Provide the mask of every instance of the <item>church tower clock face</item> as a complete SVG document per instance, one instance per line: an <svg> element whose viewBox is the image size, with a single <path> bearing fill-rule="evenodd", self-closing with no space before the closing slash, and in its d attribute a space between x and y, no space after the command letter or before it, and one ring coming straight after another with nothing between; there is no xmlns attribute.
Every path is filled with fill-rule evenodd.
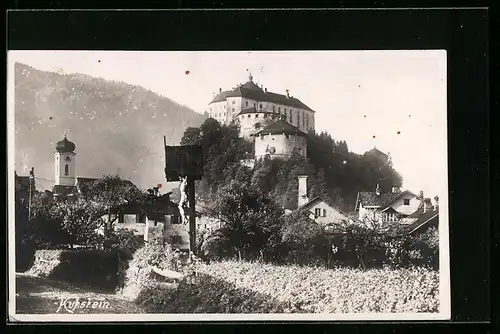
<svg viewBox="0 0 500 334"><path fill-rule="evenodd" d="M71 157L70 156L66 156L65 159L66 162L70 162L71 161Z"/></svg>

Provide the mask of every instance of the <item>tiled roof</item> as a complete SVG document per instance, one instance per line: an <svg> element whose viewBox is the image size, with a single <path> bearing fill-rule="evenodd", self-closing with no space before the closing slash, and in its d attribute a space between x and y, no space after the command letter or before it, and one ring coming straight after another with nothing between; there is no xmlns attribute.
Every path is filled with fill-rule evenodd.
<svg viewBox="0 0 500 334"><path fill-rule="evenodd" d="M410 218L417 219L407 226L405 230L407 233L411 233L427 224L431 223L435 219L439 217L439 208L436 208L436 210L433 210L433 208L428 209L424 214L423 209L424 208L420 208L414 213L407 218Z"/></svg>
<svg viewBox="0 0 500 334"><path fill-rule="evenodd" d="M250 81L238 87L237 87L230 91L224 91L215 96L211 103L219 102L224 101L229 97L242 97L258 101L275 103L303 109L311 111L314 111L298 99L290 96L270 92L266 92L252 82Z"/></svg>
<svg viewBox="0 0 500 334"><path fill-rule="evenodd" d="M382 207L388 205L401 196L405 194L409 194L417 196L407 190L406 191L393 193L394 192L382 193L378 196L375 192L359 192L356 207L357 209L360 202L364 206L375 206Z"/></svg>
<svg viewBox="0 0 500 334"><path fill-rule="evenodd" d="M283 120L279 120L269 125L262 130L255 133L254 136L262 135L267 134L293 134L306 136L304 135L307 135L296 127Z"/></svg>
<svg viewBox="0 0 500 334"><path fill-rule="evenodd" d="M306 208L313 205L318 202L321 201L325 202L325 203L339 212L347 216L347 214L346 214L335 205L324 200L320 197L318 196L305 203L302 207L302 208Z"/></svg>
<svg viewBox="0 0 500 334"><path fill-rule="evenodd" d="M54 185L52 192L54 195L65 196L78 194L78 190L77 190L76 186L70 186L58 185Z"/></svg>

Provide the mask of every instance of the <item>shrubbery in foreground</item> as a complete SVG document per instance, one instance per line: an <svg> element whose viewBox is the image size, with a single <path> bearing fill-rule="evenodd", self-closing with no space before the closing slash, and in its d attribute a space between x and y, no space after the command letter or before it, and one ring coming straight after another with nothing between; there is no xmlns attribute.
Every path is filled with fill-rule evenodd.
<svg viewBox="0 0 500 334"><path fill-rule="evenodd" d="M342 268L329 270L320 268L289 266L277 266L258 263L239 262L227 261L198 266L199 272L234 285L237 289L250 290L258 294L267 295L285 306L283 312L333 313L386 312L402 313L411 312L438 312L439 304L439 272L423 268L403 269L374 269L366 271ZM214 284L210 289L224 290L225 285ZM260 312L257 308L254 312Z"/></svg>

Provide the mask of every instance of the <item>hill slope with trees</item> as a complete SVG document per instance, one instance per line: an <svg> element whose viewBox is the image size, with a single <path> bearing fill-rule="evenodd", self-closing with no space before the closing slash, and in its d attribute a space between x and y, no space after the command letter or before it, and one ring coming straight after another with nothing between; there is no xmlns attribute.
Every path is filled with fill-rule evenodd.
<svg viewBox="0 0 500 334"><path fill-rule="evenodd" d="M142 189L164 181L164 163L163 136L167 135L167 143L178 144L186 127L199 126L206 117L188 108L144 88L121 82L111 81L79 74L61 74L41 71L17 62L15 68L15 149L16 169L19 174L25 174L34 165L36 175L48 179L53 179L53 155L55 143L61 139L65 130L69 128L68 138L76 144L77 176L86 177L98 177L104 174L118 173L125 179L129 178Z"/></svg>

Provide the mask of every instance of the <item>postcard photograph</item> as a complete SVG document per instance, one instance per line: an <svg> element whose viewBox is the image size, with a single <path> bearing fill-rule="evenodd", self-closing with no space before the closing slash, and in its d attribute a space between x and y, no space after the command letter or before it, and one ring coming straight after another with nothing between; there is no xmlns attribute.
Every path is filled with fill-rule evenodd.
<svg viewBox="0 0 500 334"><path fill-rule="evenodd" d="M8 184L9 314L11 321L79 321L342 320L450 320L446 50L328 51L175 51L8 51Z"/></svg>

